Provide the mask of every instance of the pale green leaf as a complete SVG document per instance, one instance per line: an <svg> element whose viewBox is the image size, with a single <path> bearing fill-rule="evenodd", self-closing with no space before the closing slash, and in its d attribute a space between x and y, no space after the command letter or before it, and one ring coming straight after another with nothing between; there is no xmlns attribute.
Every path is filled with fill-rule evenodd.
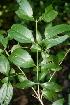
<svg viewBox="0 0 70 105"><path fill-rule="evenodd" d="M21 0L18 2L20 6L19 8L20 9L16 11L16 14L20 17L24 19L33 21L34 20L33 15L32 7L31 6L27 0Z"/></svg>
<svg viewBox="0 0 70 105"><path fill-rule="evenodd" d="M46 83L42 83L40 84L42 88L52 90L50 91L58 92L62 90L62 87L57 84L58 83L52 82L44 82Z"/></svg>
<svg viewBox="0 0 70 105"><path fill-rule="evenodd" d="M0 58L0 72L6 75L8 75L10 68L9 62L8 62L7 58L3 55L1 55Z"/></svg>
<svg viewBox="0 0 70 105"><path fill-rule="evenodd" d="M0 104L3 104L1 103L5 100L7 89L7 84L5 82L0 89Z"/></svg>
<svg viewBox="0 0 70 105"><path fill-rule="evenodd" d="M18 88L22 88L22 89L30 87L34 85L35 85L35 83L31 81L27 80L24 80L23 82L15 84L14 86Z"/></svg>
<svg viewBox="0 0 70 105"><path fill-rule="evenodd" d="M50 90L42 90L42 94L44 97L50 101L53 101L53 97L55 100L57 98L57 94L54 92Z"/></svg>
<svg viewBox="0 0 70 105"><path fill-rule="evenodd" d="M10 34L7 36L10 36L21 43L30 43L34 42L34 40L31 30L30 30L24 26L20 24L15 24L10 28L12 29L8 30L8 34Z"/></svg>
<svg viewBox="0 0 70 105"><path fill-rule="evenodd" d="M49 22L56 18L58 14L58 12L54 10L53 9L52 5L50 5L46 8L45 9L45 13L42 14L42 17L45 22Z"/></svg>
<svg viewBox="0 0 70 105"><path fill-rule="evenodd" d="M12 54L9 56L9 60L15 64L16 65L20 67L27 68L33 67L34 65L34 61L33 60L27 51L19 48L19 49L14 50Z"/></svg>
<svg viewBox="0 0 70 105"><path fill-rule="evenodd" d="M64 99L60 99L54 102L53 103L52 105L63 105L64 101Z"/></svg>
<svg viewBox="0 0 70 105"><path fill-rule="evenodd" d="M46 39L47 39L56 35L60 33L62 33L66 31L70 31L70 25L62 24L61 25L57 25L53 27L51 27L48 29L46 30L45 28L45 35Z"/></svg>

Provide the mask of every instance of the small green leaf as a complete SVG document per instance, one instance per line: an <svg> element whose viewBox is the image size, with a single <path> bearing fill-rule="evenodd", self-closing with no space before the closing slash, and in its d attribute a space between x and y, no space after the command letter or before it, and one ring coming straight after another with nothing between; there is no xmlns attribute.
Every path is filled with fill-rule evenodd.
<svg viewBox="0 0 70 105"><path fill-rule="evenodd" d="M47 63L49 64L44 64L40 67L43 69L49 68L50 69L53 71L58 71L62 69L60 68L63 68L58 65L54 63Z"/></svg>
<svg viewBox="0 0 70 105"><path fill-rule="evenodd" d="M61 43L67 39L68 37L68 35L63 35L65 36L61 36L57 38L53 39L47 39L49 40L46 39L41 42L44 43L46 46L48 50L50 48Z"/></svg>
<svg viewBox="0 0 70 105"><path fill-rule="evenodd" d="M39 44L42 39L41 33L37 30L37 35L36 39Z"/></svg>
<svg viewBox="0 0 70 105"><path fill-rule="evenodd" d="M8 62L7 58L3 55L1 55L0 58L0 72L6 75L8 75L10 68L9 62Z"/></svg>
<svg viewBox="0 0 70 105"><path fill-rule="evenodd" d="M58 83L50 82L45 82L47 83L42 83L40 84L42 88L52 90L50 91L58 92L62 90L62 87L57 84Z"/></svg>
<svg viewBox="0 0 70 105"><path fill-rule="evenodd" d="M38 49L38 52L41 52L41 48L38 44L38 47L36 43L34 43L31 47L31 51L33 52L37 52Z"/></svg>
<svg viewBox="0 0 70 105"><path fill-rule="evenodd" d="M0 49L0 56L4 51L5 50Z"/></svg>
<svg viewBox="0 0 70 105"><path fill-rule="evenodd" d="M41 70L41 73L39 75L39 80L40 80L44 79L47 74L48 74L48 70L46 69Z"/></svg>
<svg viewBox="0 0 70 105"><path fill-rule="evenodd" d="M5 49L6 49L8 42L8 37L3 38L5 37L4 36L0 34L0 41L3 45Z"/></svg>
<svg viewBox="0 0 70 105"><path fill-rule="evenodd" d="M19 48L13 51L13 53L9 56L9 60L15 64L16 65L20 67L27 68L33 67L34 65L34 61L33 60L27 51Z"/></svg>
<svg viewBox="0 0 70 105"><path fill-rule="evenodd" d="M15 84L14 86L18 88L22 88L22 89L30 87L34 85L35 85L35 83L31 81L27 80L24 80L23 82Z"/></svg>
<svg viewBox="0 0 70 105"><path fill-rule="evenodd" d="M28 79L22 74L21 74L17 76L19 77L18 78L20 82L22 82Z"/></svg>
<svg viewBox="0 0 70 105"><path fill-rule="evenodd" d="M53 103L52 105L63 105L64 101L64 99L60 99L54 102Z"/></svg>
<svg viewBox="0 0 70 105"><path fill-rule="evenodd" d="M20 17L27 20L34 21L32 8L27 0L20 0L22 1L18 2L20 6L19 8L20 9L16 11L16 14Z"/></svg>
<svg viewBox="0 0 70 105"><path fill-rule="evenodd" d="M10 75L15 73L15 70L12 68L10 71Z"/></svg>
<svg viewBox="0 0 70 105"><path fill-rule="evenodd" d="M50 101L53 101L53 97L55 100L57 98L57 94L55 92L48 90L42 90L42 93L44 97Z"/></svg>
<svg viewBox="0 0 70 105"><path fill-rule="evenodd" d="M11 49L11 54L15 49L20 48L21 48L21 47L18 43L17 45L14 45Z"/></svg>
<svg viewBox="0 0 70 105"><path fill-rule="evenodd" d="M66 31L70 31L70 25L62 24L61 25L57 25L53 27L48 28L50 29L45 30L45 35L46 39L47 39L56 35L60 33L62 33Z"/></svg>
<svg viewBox="0 0 70 105"><path fill-rule="evenodd" d="M0 34L6 34L8 33L4 30L0 30Z"/></svg>
<svg viewBox="0 0 70 105"><path fill-rule="evenodd" d="M2 79L1 82L4 83L8 83L8 77L6 77Z"/></svg>
<svg viewBox="0 0 70 105"><path fill-rule="evenodd" d="M42 14L42 17L45 22L49 22L56 18L58 14L58 12L54 10L53 9L52 5L50 5L46 8L45 9L45 13Z"/></svg>
<svg viewBox="0 0 70 105"><path fill-rule="evenodd" d="M64 57L65 53L66 52L63 51L59 52L56 56L57 60L59 61L57 62L61 62Z"/></svg>
<svg viewBox="0 0 70 105"><path fill-rule="evenodd" d="M8 34L10 34L7 36L11 37L10 36L21 43L30 43L34 42L34 40L31 30L30 30L22 25L18 24L14 24L11 28L11 29L8 30Z"/></svg>

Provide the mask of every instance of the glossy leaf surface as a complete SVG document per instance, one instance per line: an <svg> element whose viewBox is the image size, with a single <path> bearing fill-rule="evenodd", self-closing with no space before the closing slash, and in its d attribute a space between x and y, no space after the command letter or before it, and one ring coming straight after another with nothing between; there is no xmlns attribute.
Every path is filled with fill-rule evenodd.
<svg viewBox="0 0 70 105"><path fill-rule="evenodd" d="M33 67L34 65L34 61L33 60L27 51L22 49L17 49L15 50L14 50L12 54L9 56L9 60L15 64L16 65L20 67L27 68Z"/></svg>
<svg viewBox="0 0 70 105"><path fill-rule="evenodd" d="M55 92L48 90L42 90L42 93L44 97L50 101L53 101L53 97L54 99L57 98L57 94Z"/></svg>
<svg viewBox="0 0 70 105"><path fill-rule="evenodd" d="M31 30L30 30L24 26L20 24L15 24L11 27L12 28L8 30L8 34L10 35L7 35L13 38L19 42L22 43L30 43L34 42L34 40Z"/></svg>
<svg viewBox="0 0 70 105"><path fill-rule="evenodd" d="M47 83L42 83L41 86L42 88L51 90L55 92L58 92L62 90L62 87L57 84L58 83L52 82L45 82Z"/></svg>
<svg viewBox="0 0 70 105"><path fill-rule="evenodd" d="M24 80L23 82L15 84L14 86L18 88L22 88L22 89L30 87L34 85L35 85L35 83L31 81L27 80Z"/></svg>
<svg viewBox="0 0 70 105"><path fill-rule="evenodd" d="M18 10L17 9L16 14L20 17L24 19L33 21L34 20L33 15L33 13L32 8L27 0L20 0L20 2L18 2L20 6Z"/></svg>

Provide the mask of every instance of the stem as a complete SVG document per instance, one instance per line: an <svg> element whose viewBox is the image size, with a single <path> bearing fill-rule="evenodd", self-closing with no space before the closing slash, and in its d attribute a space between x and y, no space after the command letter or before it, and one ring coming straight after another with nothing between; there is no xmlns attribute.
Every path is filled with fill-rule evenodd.
<svg viewBox="0 0 70 105"><path fill-rule="evenodd" d="M37 43L37 82L38 80L38 41ZM38 21L36 19L36 40L38 36L37 31L37 23Z"/></svg>

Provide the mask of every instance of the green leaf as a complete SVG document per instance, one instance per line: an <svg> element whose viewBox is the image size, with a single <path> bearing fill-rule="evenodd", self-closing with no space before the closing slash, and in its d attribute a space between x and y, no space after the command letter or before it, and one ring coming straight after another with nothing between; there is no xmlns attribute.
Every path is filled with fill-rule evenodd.
<svg viewBox="0 0 70 105"><path fill-rule="evenodd" d="M8 75L10 68L9 62L8 62L7 58L3 55L1 55L0 58L0 72L6 75Z"/></svg>
<svg viewBox="0 0 70 105"><path fill-rule="evenodd" d="M17 15L22 18L27 20L34 21L32 8L27 0L20 0L22 1L18 2L20 6L18 10L16 12Z"/></svg>
<svg viewBox="0 0 70 105"><path fill-rule="evenodd" d="M5 82L0 89L0 101L1 105L2 103L5 99L7 90L7 84Z"/></svg>
<svg viewBox="0 0 70 105"><path fill-rule="evenodd" d="M59 52L56 56L58 62L61 62L64 57L65 53L66 52L63 51Z"/></svg>
<svg viewBox="0 0 70 105"><path fill-rule="evenodd" d="M6 77L2 79L1 82L4 83L8 83L8 77Z"/></svg>
<svg viewBox="0 0 70 105"><path fill-rule="evenodd" d="M56 18L58 14L58 12L54 10L53 9L52 5L50 5L46 8L45 9L45 13L42 14L42 17L45 22L49 22Z"/></svg>
<svg viewBox="0 0 70 105"><path fill-rule="evenodd" d="M67 39L68 37L68 35L63 35L65 36L61 36L57 38L53 39L47 39L49 40L46 39L41 42L42 44L43 42L46 46L48 50L50 48L61 43Z"/></svg>
<svg viewBox="0 0 70 105"><path fill-rule="evenodd" d="M48 74L48 70L46 69L41 70L41 73L39 75L39 80L40 80L44 79L47 74Z"/></svg>
<svg viewBox="0 0 70 105"><path fill-rule="evenodd" d="M34 65L34 61L33 60L27 51L19 48L19 49L14 50L12 54L9 56L9 60L15 64L16 65L20 67L27 68L33 67Z"/></svg>
<svg viewBox="0 0 70 105"><path fill-rule="evenodd" d="M31 30L30 30L22 25L18 24L14 24L11 28L12 29L8 30L8 34L10 34L7 36L10 36L21 43L30 43L34 42L34 40Z"/></svg>
<svg viewBox="0 0 70 105"><path fill-rule="evenodd" d="M56 35L60 33L62 33L66 31L70 31L70 25L62 24L61 25L57 25L53 27L51 27L48 29L46 30L45 28L45 35L46 39L47 39Z"/></svg>
<svg viewBox="0 0 70 105"><path fill-rule="evenodd" d="M16 45L14 45L11 49L11 54L15 49L19 48L23 48L18 44Z"/></svg>
<svg viewBox="0 0 70 105"><path fill-rule="evenodd" d="M52 90L50 91L58 92L62 90L62 87L57 84L58 83L50 82L45 82L47 83L42 83L40 84L42 88Z"/></svg>
<svg viewBox="0 0 70 105"><path fill-rule="evenodd" d="M46 64L43 64L41 67L41 69L45 69L48 68L52 70L53 71L58 71L62 69L60 68L63 68L58 65L54 63L50 63Z"/></svg>
<svg viewBox="0 0 70 105"><path fill-rule="evenodd" d="M42 93L44 97L50 101L53 101L53 97L55 100L57 98L57 94L55 92L48 90L42 90Z"/></svg>
<svg viewBox="0 0 70 105"><path fill-rule="evenodd" d="M63 105L64 101L64 99L60 99L54 102L53 103L52 105Z"/></svg>
<svg viewBox="0 0 70 105"><path fill-rule="evenodd" d="M5 49L6 49L8 42L8 37L3 38L5 37L4 36L0 34L0 41L3 45Z"/></svg>
<svg viewBox="0 0 70 105"><path fill-rule="evenodd" d="M0 56L4 51L5 50L0 49Z"/></svg>
<svg viewBox="0 0 70 105"><path fill-rule="evenodd" d="M6 34L8 33L4 30L0 30L0 34Z"/></svg>
<svg viewBox="0 0 70 105"><path fill-rule="evenodd" d="M9 83L10 84L4 83L1 88L0 91L0 104L3 105L8 105L12 97L13 93L13 88L11 84Z"/></svg>
<svg viewBox="0 0 70 105"><path fill-rule="evenodd" d="M8 105L11 99L12 99L13 93L13 88L11 84L10 83L7 85L7 89L5 98L3 102L3 105Z"/></svg>
<svg viewBox="0 0 70 105"><path fill-rule="evenodd" d="M38 49L38 52L41 52L41 48L38 44L38 47L36 43L34 43L31 47L31 51L33 52L37 52Z"/></svg>
<svg viewBox="0 0 70 105"><path fill-rule="evenodd" d="M18 78L20 82L22 82L28 79L22 74L21 74L17 76L19 77Z"/></svg>
<svg viewBox="0 0 70 105"><path fill-rule="evenodd" d="M18 88L22 88L22 89L30 87L34 85L35 85L35 83L31 81L27 80L24 80L23 82L15 84L14 86Z"/></svg>
<svg viewBox="0 0 70 105"><path fill-rule="evenodd" d="M37 30L37 34L36 39L39 44L42 39L41 33Z"/></svg>

